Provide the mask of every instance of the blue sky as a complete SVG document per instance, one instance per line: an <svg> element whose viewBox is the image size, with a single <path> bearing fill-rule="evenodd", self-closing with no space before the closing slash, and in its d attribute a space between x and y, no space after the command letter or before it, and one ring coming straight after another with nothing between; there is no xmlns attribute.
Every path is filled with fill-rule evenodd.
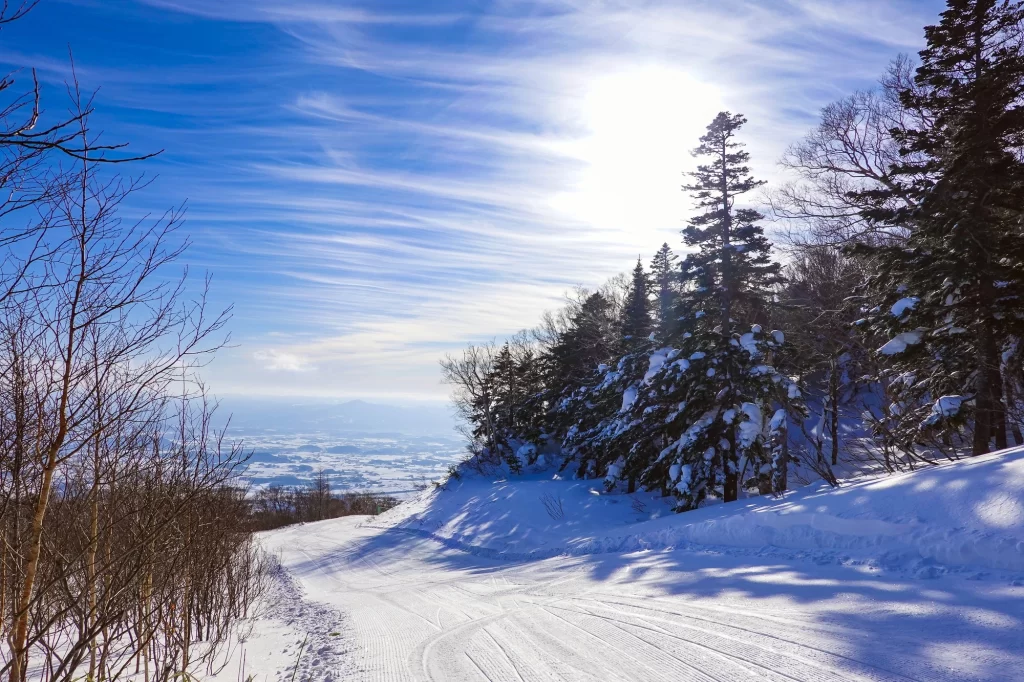
<svg viewBox="0 0 1024 682"><path fill-rule="evenodd" d="M892 56L920 48L923 24L933 22L942 4L936 1L798 0L765 2L664 0L330 1L209 0L43 0L31 15L0 33L0 61L39 69L48 106L59 111L70 46L84 87L98 88L99 124L111 139L130 140L138 151L167 150L134 170L157 178L132 210L159 210L187 200L191 247L184 260L194 272L212 272L215 304L234 304L233 342L204 373L216 393L415 399L443 397L436 364L442 353L531 326L574 285L596 285L653 253L664 240L675 246L691 203L679 189L702 127L722 108L748 115L747 138L758 176L778 183L777 159L814 121L819 107L875 80Z"/></svg>

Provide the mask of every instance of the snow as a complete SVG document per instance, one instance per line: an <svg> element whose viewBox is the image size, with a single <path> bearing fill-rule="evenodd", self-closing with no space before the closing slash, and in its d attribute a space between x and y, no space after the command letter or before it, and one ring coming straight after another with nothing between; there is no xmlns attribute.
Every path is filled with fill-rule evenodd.
<svg viewBox="0 0 1024 682"><path fill-rule="evenodd" d="M752 446L757 440L763 431L763 419L760 407L756 404L751 402L744 402L741 406L741 412L747 417L744 421L740 423L738 431L739 443L742 449L746 449Z"/></svg>
<svg viewBox="0 0 1024 682"><path fill-rule="evenodd" d="M280 584L269 611L234 648L231 661L214 679L223 681L289 679L299 643L309 636L308 659L298 661L298 680L631 680L682 679L698 681L790 680L796 682L1022 680L1024 648L1024 448L912 472L848 483L836 490L812 486L779 498L751 498L676 515L654 494L608 495L599 481L561 480L551 472L501 480L475 475L428 492L378 517L350 517L263 533L261 542L281 563ZM680 485L690 479L681 467Z"/></svg>
<svg viewBox="0 0 1024 682"><path fill-rule="evenodd" d="M643 380L645 384L650 382L657 374L673 351L671 348L662 348L653 352L649 358L649 366Z"/></svg>
<svg viewBox="0 0 1024 682"><path fill-rule="evenodd" d="M904 352L909 346L919 344L922 338L922 333L918 331L912 331L910 332L904 332L898 335L879 348L878 352L884 355L892 355Z"/></svg>
<svg viewBox="0 0 1024 682"><path fill-rule="evenodd" d="M893 316L898 318L903 316L908 310L912 310L920 300L916 297L905 297L896 302L891 309L891 313Z"/></svg>
<svg viewBox="0 0 1024 682"><path fill-rule="evenodd" d="M962 404L966 398L958 395L947 395L941 397L933 404L930 415L925 421L926 424L932 425L938 423L943 419L955 416L959 413Z"/></svg>
<svg viewBox="0 0 1024 682"><path fill-rule="evenodd" d="M740 338L739 342L742 348L752 357L758 356L759 351L756 339L754 333L749 332L743 334Z"/></svg>
<svg viewBox="0 0 1024 682"><path fill-rule="evenodd" d="M787 415L785 409L777 409L771 420L769 428L773 432L777 431L786 421ZM823 410L821 414L825 414Z"/></svg>
<svg viewBox="0 0 1024 682"><path fill-rule="evenodd" d="M958 395L947 395L939 398L933 406L933 412L943 417L948 417L955 416L959 411L961 405L965 398Z"/></svg>
<svg viewBox="0 0 1024 682"><path fill-rule="evenodd" d="M636 386L629 386L623 393L622 404L620 409L620 413L625 413L631 409L637 398L638 391Z"/></svg>

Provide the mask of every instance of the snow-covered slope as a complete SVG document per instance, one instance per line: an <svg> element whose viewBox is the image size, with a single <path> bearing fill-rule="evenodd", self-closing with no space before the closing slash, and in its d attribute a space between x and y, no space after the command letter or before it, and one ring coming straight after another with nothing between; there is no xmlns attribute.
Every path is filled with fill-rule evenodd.
<svg viewBox="0 0 1024 682"><path fill-rule="evenodd" d="M446 680L684 680L688 682L1024 682L1024 450L1015 450L916 472L847 484L838 490L806 489L777 500L753 499L676 515L651 496L605 496L585 482L553 479L551 473L504 480L468 476L376 518L353 517L291 527L264 534L262 541L282 565L262 612L211 679L234 682L238 680Z"/></svg>
<svg viewBox="0 0 1024 682"><path fill-rule="evenodd" d="M1024 572L1024 448L910 472L847 483L835 491L821 484L790 493L781 499L760 497L725 505L720 504L679 515L670 512L666 503L645 493L631 496L604 494L600 481L570 481L553 479L551 473L497 480L476 476L449 482L447 489L433 490L373 521L375 525L425 533L451 545L477 553L515 558L668 548L691 544L755 548L763 547L844 553L839 560L868 560L890 568L910 568L925 576L950 568Z"/></svg>

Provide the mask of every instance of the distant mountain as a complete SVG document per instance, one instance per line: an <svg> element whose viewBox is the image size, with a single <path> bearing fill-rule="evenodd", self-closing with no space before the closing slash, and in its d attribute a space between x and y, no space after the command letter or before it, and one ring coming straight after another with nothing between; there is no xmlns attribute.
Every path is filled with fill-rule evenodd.
<svg viewBox="0 0 1024 682"><path fill-rule="evenodd" d="M373 403L361 400L335 401L287 397L257 397L229 396L221 399L216 420L222 424L230 414L232 431L247 432L327 433L400 434L411 436L453 436L455 424L449 405L439 403L405 406Z"/></svg>

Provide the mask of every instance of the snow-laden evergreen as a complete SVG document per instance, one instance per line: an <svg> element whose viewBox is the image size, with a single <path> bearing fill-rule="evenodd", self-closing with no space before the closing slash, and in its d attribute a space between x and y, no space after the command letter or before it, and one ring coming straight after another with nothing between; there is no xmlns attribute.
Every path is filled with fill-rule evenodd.
<svg viewBox="0 0 1024 682"><path fill-rule="evenodd" d="M866 213L871 220L907 227L909 236L904 243L861 247L873 270L867 291L865 326L888 339L877 351L889 359L875 378L891 387L895 400L891 420L878 434L892 446L909 453L922 443L953 449L969 424L973 433L972 451L976 454L1007 446L1007 368L1022 332L1021 297L1024 292L1024 240L1019 221L1024 207L1024 106L1024 9L1019 4L985 0L951 0L939 23L925 28L927 43L912 82L899 93L905 108L918 112L920 124L897 131L902 161L892 169L890 188L870 194L876 207ZM890 199L896 193L910 200L896 209Z"/></svg>
<svg viewBox="0 0 1024 682"><path fill-rule="evenodd" d="M917 66L902 57L893 62L876 93L857 93L823 109L820 125L785 157L805 182L783 188L777 218L802 220L806 233L780 231L788 260L775 256L755 206L762 199L738 136L746 119L728 112L717 114L694 152L699 165L683 189L693 194L697 210L683 230L680 261L664 243L646 273L639 258L630 278L621 277L597 291L581 292L522 343L532 348L539 371L524 394L516 380L460 392L477 400L464 410L475 429L472 452L520 470L541 460L558 463L558 474L602 480L606 490L669 494L680 511L706 502L785 491L794 472L836 485L844 473L875 467L895 471L1024 442L1024 315L1020 308L1024 282L1024 2L949 0L939 22L925 29L926 44Z"/></svg>

